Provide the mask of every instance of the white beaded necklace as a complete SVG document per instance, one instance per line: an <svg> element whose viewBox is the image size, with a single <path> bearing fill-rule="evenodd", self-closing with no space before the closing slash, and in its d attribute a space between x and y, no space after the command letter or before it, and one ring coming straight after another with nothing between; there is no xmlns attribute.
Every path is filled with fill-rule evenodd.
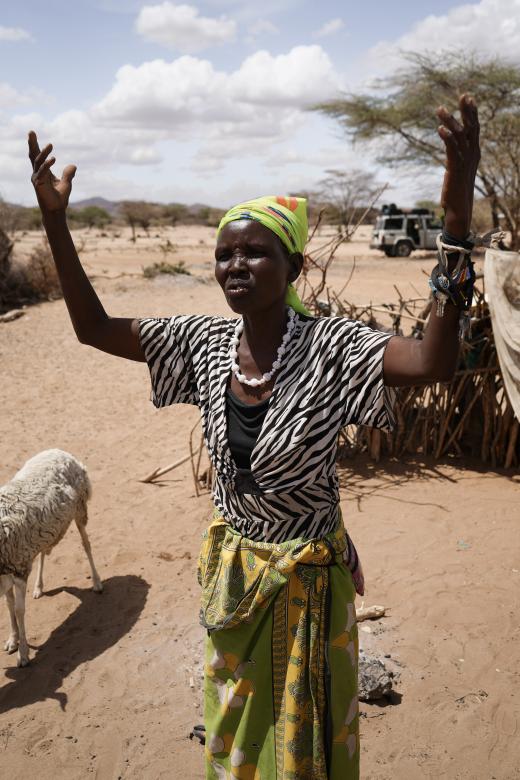
<svg viewBox="0 0 520 780"><path fill-rule="evenodd" d="M249 379L240 371L238 363L238 349L240 337L243 331L243 319L238 320L235 330L234 336L231 340L230 347L229 356L231 360L231 370L238 381L242 384L254 387L259 387L269 382L272 378L275 372L279 369L289 341L295 326L295 311L289 307L288 310L288 315L287 329L282 339L282 342L277 352L277 356L273 363L270 371L263 374L261 379L253 378Z"/></svg>

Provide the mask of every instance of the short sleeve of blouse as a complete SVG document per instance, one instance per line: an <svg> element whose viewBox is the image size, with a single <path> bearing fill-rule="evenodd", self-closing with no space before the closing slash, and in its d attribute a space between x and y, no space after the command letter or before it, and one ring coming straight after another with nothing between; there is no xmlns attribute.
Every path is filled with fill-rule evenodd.
<svg viewBox="0 0 520 780"><path fill-rule="evenodd" d="M208 333L212 317L202 316L176 316L169 318L148 318L139 320L139 337L150 373L152 390L151 399L156 407L164 407L172 404L181 403L198 405L199 399L197 380L196 363Z"/></svg>
<svg viewBox="0 0 520 780"><path fill-rule="evenodd" d="M387 387L384 382L383 363L385 348L393 334L386 333L374 330L360 322L345 320L345 340L343 346L343 370L344 418L343 425L353 424L364 425L391 431L396 423L393 409L396 395L394 388Z"/></svg>

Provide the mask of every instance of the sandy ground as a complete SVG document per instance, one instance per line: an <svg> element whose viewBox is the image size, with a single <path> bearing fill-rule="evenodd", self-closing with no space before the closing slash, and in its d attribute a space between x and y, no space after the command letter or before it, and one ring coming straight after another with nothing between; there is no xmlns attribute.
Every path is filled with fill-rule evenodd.
<svg viewBox="0 0 520 780"><path fill-rule="evenodd" d="M154 468L177 460L188 452L188 433L198 417L195 408L181 406L158 411L149 403L147 367L96 352L76 341L62 300L31 308L22 319L0 326L1 394L0 445L0 483L6 481L29 456L50 446L68 449L86 463L94 486L89 528L95 559L106 588L101 596L89 591L88 565L75 529L71 529L47 563L43 598L27 602L27 625L33 663L18 671L14 656L0 655L0 777L16 780L37 774L39 780L203 778L203 750L187 738L192 725L201 721L201 630L197 625L198 593L195 570L200 535L212 506L208 494L195 498L189 463L168 474L156 486L137 481ZM448 779L509 780L520 778L520 585L519 476L457 461L373 464L361 459L341 473L343 514L362 556L368 582L365 604L384 604L390 612L382 621L360 625L363 645L386 655L400 675L394 702L385 706L362 705L362 776L368 780ZM108 311L113 315L136 316L227 311L212 276L212 229L178 227L159 237L129 242L128 235L100 237L96 230L77 236L86 266ZM340 288L357 260L345 297L358 302L395 299L394 282L407 296L424 290L431 257L391 260L367 249L366 233L342 251L331 281ZM141 267L161 258L166 236L178 247L168 260L185 260L193 275L142 279ZM7 609L0 608L0 637L8 634ZM17 251L28 251L38 237L24 236Z"/></svg>

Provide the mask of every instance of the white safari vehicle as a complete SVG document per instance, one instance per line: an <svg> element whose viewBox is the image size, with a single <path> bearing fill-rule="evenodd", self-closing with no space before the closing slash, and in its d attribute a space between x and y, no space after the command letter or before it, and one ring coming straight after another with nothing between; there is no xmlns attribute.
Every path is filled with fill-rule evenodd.
<svg viewBox="0 0 520 780"><path fill-rule="evenodd" d="M436 236L442 231L442 223L432 212L425 209L417 209L406 212L398 209L394 206L384 207L381 215L377 217L374 227L370 247L384 251L388 257L408 257L414 249L436 249Z"/></svg>

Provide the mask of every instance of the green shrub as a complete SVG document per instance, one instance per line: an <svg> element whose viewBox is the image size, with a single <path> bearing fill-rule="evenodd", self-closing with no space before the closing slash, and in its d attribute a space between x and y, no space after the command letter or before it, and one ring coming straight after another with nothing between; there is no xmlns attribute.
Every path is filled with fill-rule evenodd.
<svg viewBox="0 0 520 780"><path fill-rule="evenodd" d="M89 228L96 227L102 229L111 222L111 215L104 209L95 205L91 205L80 209L69 209L68 214L68 219L72 227L81 226L85 226Z"/></svg>
<svg viewBox="0 0 520 780"><path fill-rule="evenodd" d="M143 276L146 278L153 278L161 274L177 275L175 274L191 275L190 271L185 266L185 264L182 260L174 264L165 261L157 262L143 268Z"/></svg>

